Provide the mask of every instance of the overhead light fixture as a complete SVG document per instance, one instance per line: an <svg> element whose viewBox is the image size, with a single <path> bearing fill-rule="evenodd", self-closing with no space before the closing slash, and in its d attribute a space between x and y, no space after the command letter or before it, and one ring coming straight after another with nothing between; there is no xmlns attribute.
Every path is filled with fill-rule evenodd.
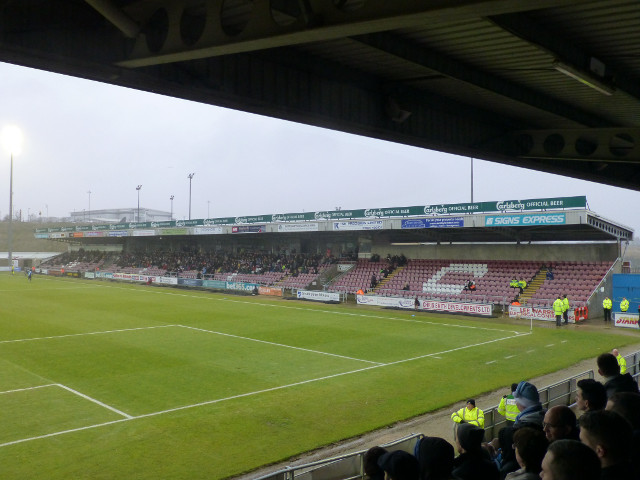
<svg viewBox="0 0 640 480"><path fill-rule="evenodd" d="M609 86L585 72L581 71L558 60L555 60L552 65L554 69L566 75L591 88L607 96L612 96L615 91L613 87Z"/></svg>

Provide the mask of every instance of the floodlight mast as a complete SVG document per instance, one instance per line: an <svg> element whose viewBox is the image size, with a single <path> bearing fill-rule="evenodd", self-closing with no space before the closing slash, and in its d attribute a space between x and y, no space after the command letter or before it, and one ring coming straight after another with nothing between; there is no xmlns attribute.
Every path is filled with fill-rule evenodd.
<svg viewBox="0 0 640 480"><path fill-rule="evenodd" d="M195 172L193 173L188 174L189 182L189 220L191 220L191 202L192 184L192 180L195 174Z"/></svg>
<svg viewBox="0 0 640 480"><path fill-rule="evenodd" d="M140 191L142 187L142 185L141 184L136 187L138 200L137 211L137 222L140 222Z"/></svg>
<svg viewBox="0 0 640 480"><path fill-rule="evenodd" d="M9 194L10 198L9 203L9 214L8 237L8 264L11 269L13 264L12 249L13 234L12 230L13 204L13 155L21 153L22 141L23 139L21 130L15 126L5 126L0 134L0 139L4 147L10 154L10 190Z"/></svg>

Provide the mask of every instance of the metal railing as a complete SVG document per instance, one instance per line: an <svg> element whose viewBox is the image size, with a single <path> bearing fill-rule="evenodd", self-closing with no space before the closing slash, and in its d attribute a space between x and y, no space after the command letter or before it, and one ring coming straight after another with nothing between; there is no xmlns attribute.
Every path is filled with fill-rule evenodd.
<svg viewBox="0 0 640 480"><path fill-rule="evenodd" d="M365 476L364 469L364 455L368 449L355 452L313 462L304 464L299 466L289 466L275 472L257 478L254 480L333 480L337 479L346 480L354 480L358 479L363 480ZM389 451L403 450L413 454L416 444L424 436L421 434L411 434L381 446Z"/></svg>

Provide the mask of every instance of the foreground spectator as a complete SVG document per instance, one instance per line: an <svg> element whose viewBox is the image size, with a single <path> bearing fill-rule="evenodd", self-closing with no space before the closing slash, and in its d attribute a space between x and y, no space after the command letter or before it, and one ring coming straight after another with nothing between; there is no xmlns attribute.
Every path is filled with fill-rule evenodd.
<svg viewBox="0 0 640 480"><path fill-rule="evenodd" d="M507 475L505 480L538 480L541 469L541 464L547 450L548 444L545 434L536 428L528 427L522 427L515 432L513 439L516 455L517 462L521 468Z"/></svg>
<svg viewBox="0 0 640 480"><path fill-rule="evenodd" d="M586 413L579 418L580 430L580 440L595 452L600 461L601 467L601 480L631 480L636 478L630 459L631 452L632 432L631 425L620 415L611 411L595 411Z"/></svg>
<svg viewBox="0 0 640 480"><path fill-rule="evenodd" d="M378 465L385 473L385 480L419 480L419 467L418 460L412 455L399 449L398 451L388 452L379 457L378 461Z"/></svg>
<svg viewBox="0 0 640 480"><path fill-rule="evenodd" d="M573 440L558 440L550 445L544 458L542 463L540 477L543 480L598 480L600 477L600 462L595 452L581 442Z"/></svg>
<svg viewBox="0 0 640 480"><path fill-rule="evenodd" d="M383 456L388 451L382 447L376 446L371 448L364 454L363 463L363 467L365 475L371 480L384 480L384 471L378 464L379 458Z"/></svg>
<svg viewBox="0 0 640 480"><path fill-rule="evenodd" d="M520 412L516 418L514 427L519 428L523 426L533 426L541 430L545 412L540 402L539 393L536 387L528 382L522 380L518 385L514 394L515 401Z"/></svg>
<svg viewBox="0 0 640 480"><path fill-rule="evenodd" d="M484 438L484 429L468 423L458 425L456 432L456 445L457 449L460 454L454 461L453 478L460 480L499 480L499 472L495 463L491 460L487 451L482 448L482 442Z"/></svg>
<svg viewBox="0 0 640 480"><path fill-rule="evenodd" d="M604 385L593 379L583 379L577 382L576 401L576 405L579 411L589 411L604 410L607 402L607 395Z"/></svg>
<svg viewBox="0 0 640 480"><path fill-rule="evenodd" d="M640 394L625 392L621 392L613 395L607 402L606 410L615 412L619 414L631 424L633 434L633 438L631 446L632 449L631 460L637 475L640 479Z"/></svg>
<svg viewBox="0 0 640 480"><path fill-rule="evenodd" d="M579 436L576 416L569 406L559 405L550 408L545 415L543 423L543 429L549 443L559 440L564 439L578 440Z"/></svg>
<svg viewBox="0 0 640 480"><path fill-rule="evenodd" d="M620 367L615 356L610 353L602 353L597 359L598 372L605 380L604 386L607 394L607 398L610 398L614 393L621 392L625 392L638 393L638 386L631 375L626 372L623 376L620 372Z"/></svg>
<svg viewBox="0 0 640 480"><path fill-rule="evenodd" d="M451 480L454 460L454 449L452 445L444 439L437 437L425 437L420 440L416 446L416 454L420 467L420 480Z"/></svg>
<svg viewBox="0 0 640 480"><path fill-rule="evenodd" d="M623 375L626 373L627 367L626 359L619 353L618 349L612 349L612 355L617 358L616 359L618 363L620 368L620 372L619 373Z"/></svg>

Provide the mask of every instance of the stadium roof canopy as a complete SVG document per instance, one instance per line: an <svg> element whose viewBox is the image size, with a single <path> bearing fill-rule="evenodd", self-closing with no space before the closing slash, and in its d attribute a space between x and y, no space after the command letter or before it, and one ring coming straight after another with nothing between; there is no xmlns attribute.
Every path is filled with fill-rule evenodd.
<svg viewBox="0 0 640 480"><path fill-rule="evenodd" d="M458 154L640 190L640 10L637 0L478 0L442 1L392 0L21 0L0 2L0 61L8 62L393 141Z"/></svg>

